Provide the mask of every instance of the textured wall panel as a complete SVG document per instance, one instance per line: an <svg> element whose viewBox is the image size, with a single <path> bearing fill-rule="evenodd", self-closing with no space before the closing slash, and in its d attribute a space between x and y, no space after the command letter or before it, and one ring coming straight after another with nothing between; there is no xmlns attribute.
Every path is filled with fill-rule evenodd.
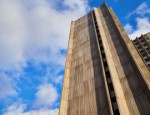
<svg viewBox="0 0 150 115"><path fill-rule="evenodd" d="M150 73L147 67L136 50L120 23L118 19L110 8L104 3L100 7L95 9L86 15L77 20L72 22L71 27L68 46L68 50L66 62L64 79L62 95L59 114L62 115L120 115L146 115L150 114Z"/></svg>

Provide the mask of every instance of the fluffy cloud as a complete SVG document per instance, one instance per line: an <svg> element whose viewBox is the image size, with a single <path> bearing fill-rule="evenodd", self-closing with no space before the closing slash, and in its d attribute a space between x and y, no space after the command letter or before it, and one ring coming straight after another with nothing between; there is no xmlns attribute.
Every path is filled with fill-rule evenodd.
<svg viewBox="0 0 150 115"><path fill-rule="evenodd" d="M85 14L88 9L88 4L87 0L27 0L1 0L0 7L0 53L1 51L0 58L0 73L8 72L9 73L14 72L12 73L17 73L18 76L23 73L26 66L29 66L27 62L31 61L36 63L36 67L39 67L40 64L51 65L50 69L59 67L60 69L64 68L65 56L61 51L66 49L69 35L69 31L71 20L74 20ZM51 106L56 100L60 96L56 90L56 86L46 83L44 84L38 84L36 95L36 99L35 103L39 106ZM20 104L19 105L15 105L9 108L5 113L7 115L53 115L58 114L58 109L54 110L43 109L42 107L38 110L30 110L27 112L24 111L27 106ZM14 78L10 73L9 77L0 75L1 79L0 84L0 96L6 97L11 95L12 96L17 94L17 91L15 90L18 78ZM59 74L56 68L51 75L50 81L51 80L57 84L62 80L62 75ZM2 84L6 86L4 91Z"/></svg>
<svg viewBox="0 0 150 115"><path fill-rule="evenodd" d="M1 14L0 23L0 38L1 36L0 43L1 43L0 47L1 55L0 53L1 58L0 61L1 69L9 69L15 66L16 67L21 68L21 67L26 65L26 60L32 59L33 60L40 63L40 62L49 63L53 62L64 65L64 58L60 59L62 58L57 57L57 52L61 49L62 49L66 48L69 34L69 29L71 21L83 15L88 7L87 1L77 0L76 1L68 0L60 1L62 0L56 0L55 2L52 0L35 0L37 1L31 0L13 0L15 1L7 0L2 0L0 6L0 16ZM61 3L60 6L60 10L56 5L57 3ZM56 60L60 60L61 61L56 61Z"/></svg>
<svg viewBox="0 0 150 115"><path fill-rule="evenodd" d="M47 109L33 110L26 112L25 113L26 105L24 104L14 104L10 106L9 106L7 110L5 111L3 115L58 115L58 111L60 110L57 109L49 110Z"/></svg>
<svg viewBox="0 0 150 115"><path fill-rule="evenodd" d="M19 64L20 65L24 63L23 54L23 42L26 35L26 26L23 13L22 10L21 4L18 3L20 2L12 2L8 0L2 0L0 6L0 17L1 15L0 22L0 53L1 51L0 58L0 69L17 68L19 68Z"/></svg>
<svg viewBox="0 0 150 115"><path fill-rule="evenodd" d="M150 9L147 3L145 2L144 2L140 5L133 11L128 14L127 17L128 18L135 14L138 15L143 16L150 13Z"/></svg>
<svg viewBox="0 0 150 115"><path fill-rule="evenodd" d="M53 105L57 98L58 98L58 94L54 86L50 84L46 83L45 83L41 85L40 85L36 94L36 99L37 97L35 104L37 106L43 107L48 106L49 106Z"/></svg>
<svg viewBox="0 0 150 115"><path fill-rule="evenodd" d="M142 3L140 6L139 5L137 9L130 13L129 14L128 16L132 16L133 14L135 16L136 25L133 29L133 25L129 24L129 23L124 26L124 27L126 31L129 35L130 39L132 39L132 40L136 38L137 37L141 36L141 34L145 34L149 32L150 32L150 21L148 16L146 16L146 14L150 14L150 9L146 3ZM136 17L134 14L137 14Z"/></svg>
<svg viewBox="0 0 150 115"><path fill-rule="evenodd" d="M10 105L5 112L4 115L19 115L24 111L25 107L25 105L23 104L18 105L20 104L12 104L14 105Z"/></svg>
<svg viewBox="0 0 150 115"><path fill-rule="evenodd" d="M136 22L136 27L137 28L133 29L132 25L128 24L124 26L124 27L130 38L131 39L133 40L134 39L137 37L141 36L141 34L145 34L149 32L150 32L150 21L147 17L143 18L141 18L137 17L136 20L137 24Z"/></svg>
<svg viewBox="0 0 150 115"><path fill-rule="evenodd" d="M131 25L130 24L126 24L124 27L124 29L125 29L127 33L132 33L133 31L133 29Z"/></svg>
<svg viewBox="0 0 150 115"><path fill-rule="evenodd" d="M5 98L9 96L13 96L18 94L17 93L14 85L12 79L8 77L8 76L3 73L0 73L0 101Z"/></svg>
<svg viewBox="0 0 150 115"><path fill-rule="evenodd" d="M50 0L13 0L2 0L0 6L0 16L1 14L0 23L0 53L1 51L0 58L0 70L5 71L11 70L15 70L21 72L20 70L25 66L28 60L33 60L39 64L42 63L57 65L64 66L65 56L59 53L60 49L66 49L68 40L69 33L69 29L71 21L83 15L88 7L87 1L78 0L74 1L70 0L63 0L65 1L57 0L56 1ZM59 2L61 9L57 8Z"/></svg>

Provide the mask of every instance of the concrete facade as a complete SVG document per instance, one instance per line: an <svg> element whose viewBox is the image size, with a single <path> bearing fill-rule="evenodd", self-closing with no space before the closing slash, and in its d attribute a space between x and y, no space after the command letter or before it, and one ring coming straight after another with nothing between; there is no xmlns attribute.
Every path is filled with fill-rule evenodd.
<svg viewBox="0 0 150 115"><path fill-rule="evenodd" d="M140 35L142 36L136 38L136 39L132 41L135 47L142 58L145 63L149 69L150 71L150 32L144 35Z"/></svg>
<svg viewBox="0 0 150 115"><path fill-rule="evenodd" d="M111 9L104 2L100 7L93 10L86 15L75 21L72 21L70 31L68 46L68 50L66 62L64 80L59 115L123 115L150 115L150 72L129 38L119 21Z"/></svg>

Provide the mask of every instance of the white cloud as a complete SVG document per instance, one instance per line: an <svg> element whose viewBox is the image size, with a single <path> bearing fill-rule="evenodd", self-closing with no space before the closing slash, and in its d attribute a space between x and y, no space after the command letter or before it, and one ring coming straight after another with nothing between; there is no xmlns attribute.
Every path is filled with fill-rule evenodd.
<svg viewBox="0 0 150 115"><path fill-rule="evenodd" d="M21 115L58 115L58 111L60 110L56 109L52 110L44 109L42 110L35 110L27 112L23 114L18 114ZM14 115L14 114L13 113L13 115Z"/></svg>
<svg viewBox="0 0 150 115"><path fill-rule="evenodd" d="M46 70L45 75L42 77L45 78L41 81L46 82L50 82L56 85L60 85L61 82L62 84L63 77L62 73L63 75L63 71L61 71L65 68L63 67L57 66L55 67L47 67Z"/></svg>
<svg viewBox="0 0 150 115"><path fill-rule="evenodd" d="M124 26L124 27L126 31L129 35L130 39L132 39L132 40L136 38L137 37L141 36L141 34L145 34L149 32L150 32L150 20L148 16L146 16L146 14L150 14L150 7L148 7L148 6L145 2L143 3L132 12L128 14L128 17L132 16L134 14L138 14L135 18L136 24L134 28L133 25L129 24L129 23Z"/></svg>
<svg viewBox="0 0 150 115"><path fill-rule="evenodd" d="M3 115L21 115L21 114L24 110L25 109L25 105L23 104L18 105L20 104L12 104L14 105L10 105L7 109Z"/></svg>
<svg viewBox="0 0 150 115"><path fill-rule="evenodd" d="M88 1L86 0L64 0L64 4L68 6L73 10L79 9L77 10L81 11L86 12L86 6L88 9Z"/></svg>
<svg viewBox="0 0 150 115"><path fill-rule="evenodd" d="M127 17L128 18L135 14L141 16L143 16L150 13L150 9L147 3L145 2L143 2L143 3L139 5L136 9L128 14Z"/></svg>
<svg viewBox="0 0 150 115"><path fill-rule="evenodd" d="M55 88L52 84L45 83L41 85L40 85L36 94L36 99L35 106L45 107L50 106L52 106L58 97L58 94Z"/></svg>
<svg viewBox="0 0 150 115"><path fill-rule="evenodd" d="M32 110L26 111L25 111L27 107L27 105L25 104L17 103L13 104L6 108L3 114L4 115L58 115L58 111L60 111L56 108L57 109L52 109L48 108L50 107L54 104L58 97L58 94L55 88L52 84L44 83L38 87L36 94L35 106L32 106L37 108L39 109L34 109L33 111L31 107L30 109Z"/></svg>
<svg viewBox="0 0 150 115"><path fill-rule="evenodd" d="M127 23L124 27L130 38L130 39L134 40L136 37L140 37L143 33L143 35L149 32L150 32L150 20L146 17L144 18L136 18L136 28L134 29L132 29L133 28L132 25L128 24ZM130 31L130 29L131 27L132 31Z"/></svg>
<svg viewBox="0 0 150 115"><path fill-rule="evenodd" d="M67 10L57 11L56 9L52 9L48 4L46 0L44 3L43 0L41 4L37 4L36 6L32 8L28 15L29 15L30 19L29 21L29 25L32 25L29 35L29 39L26 44L27 44L26 52L25 56L27 56L27 58L31 58L37 61L37 62L44 61L48 63L51 62L55 62L55 64L63 62L63 66L64 64L64 59L66 58L59 58L57 55L58 50L62 48L66 48L69 34L70 21L80 16L84 13L86 8L83 1L82 0L78 0L78 2L72 2L72 0L65 0L65 1L61 3L65 5L64 6L71 8ZM46 51L47 48L49 52L48 53L46 52L45 54L44 50ZM77 8L75 7L81 7L81 9Z"/></svg>
<svg viewBox="0 0 150 115"><path fill-rule="evenodd" d="M58 54L59 50L61 49L65 49L67 46L69 31L71 20L75 19L81 16L85 13L87 6L87 2L80 0L74 1L70 0L60 1L62 0L57 0L57 2L61 2L62 6L67 8L64 10L59 11L55 7L56 2L52 0L16 0L2 0L0 6L0 17L1 15L0 22L0 53L1 51L0 58L0 66L2 70L16 69L20 69L27 64L25 62L32 59L38 63L43 62L49 64L64 66L64 62L65 58L63 55Z"/></svg>
<svg viewBox="0 0 150 115"><path fill-rule="evenodd" d="M20 3L19 5L19 2L15 2L15 1L10 2L9 0L1 0L0 7L0 17L1 15L0 22L0 58L0 69L17 68L19 68L19 65L24 63L23 55L22 55L23 53L22 48L23 50L23 45L24 37L26 37L26 26L23 13L23 10Z"/></svg>
<svg viewBox="0 0 150 115"><path fill-rule="evenodd" d="M26 111L25 113L26 105L24 104L14 104L10 106L9 106L7 110L5 111L3 115L58 115L58 111L60 110L56 109L51 110L45 109L36 110Z"/></svg>
<svg viewBox="0 0 150 115"><path fill-rule="evenodd" d="M12 79L7 76L3 73L0 73L0 98L1 100L9 96L13 96L18 94L17 93L14 85Z"/></svg>
<svg viewBox="0 0 150 115"><path fill-rule="evenodd" d="M126 24L124 27L124 29L125 29L127 33L132 33L133 31L133 29L131 25L130 24Z"/></svg>
<svg viewBox="0 0 150 115"><path fill-rule="evenodd" d="M13 104L6 108L3 114L4 115L58 115L58 111L60 111L56 108L57 109L50 109L50 107L52 107L55 103L56 99L57 101L58 95L58 94L55 88L52 84L44 83L39 86L35 95L36 95L36 97L35 101L34 106L32 106L29 111L25 111L27 107L27 105L25 104L17 103ZM38 108L32 110L32 107L35 108L33 107Z"/></svg>
<svg viewBox="0 0 150 115"><path fill-rule="evenodd" d="M22 68L26 66L26 62L30 60L34 61L38 64L43 63L54 65L52 66L58 65L62 68L64 65L65 60L65 56L58 53L60 49L66 49L69 35L69 31L71 20L75 20L87 12L88 6L87 0L29 0L1 0L0 7L0 50L1 54L0 55L0 71L13 71L23 73ZM54 103L58 96L56 89L50 84L43 84L38 87L38 90L36 94L37 98L36 103L39 105L48 106ZM52 115L57 114L57 110L41 110L27 112L23 112L22 106L18 105L15 110L11 110L10 114L8 110L8 115L33 115L33 114L40 115ZM16 93L11 79L7 77L2 77L2 80L0 82L4 81L6 85L5 90L3 89L0 91L1 95L15 95ZM62 78L62 76L57 76L57 72L54 76L59 77L54 81L58 83ZM12 114L11 113L15 112L20 112ZM45 112L47 114L41 114ZM0 86L1 88L1 83Z"/></svg>
<svg viewBox="0 0 150 115"><path fill-rule="evenodd" d="M1 69L3 69L7 70L12 68L21 69L23 65L24 66L26 65L26 61L31 59L36 61L37 62L52 63L64 65L64 62L65 58L59 57L58 58L57 53L59 50L67 47L68 38L69 34L69 29L71 21L78 18L84 14L85 14L87 7L88 9L88 4L86 0L75 0L77 1L69 0L63 0L65 1L57 0L56 1L50 0L14 0L2 0L0 6L0 17L1 15L0 22L0 53L1 51L0 58L0 63ZM62 8L63 9L59 10L57 3L61 4Z"/></svg>

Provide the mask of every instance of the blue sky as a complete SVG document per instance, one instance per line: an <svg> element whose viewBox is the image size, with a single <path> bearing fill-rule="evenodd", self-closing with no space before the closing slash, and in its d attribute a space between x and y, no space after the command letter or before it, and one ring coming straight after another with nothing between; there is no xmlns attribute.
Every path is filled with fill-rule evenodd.
<svg viewBox="0 0 150 115"><path fill-rule="evenodd" d="M32 0L1 0L0 3L0 53L0 111L0 115L57 115L59 107L60 102L61 92L64 70L65 61L66 57L66 51L68 40L70 24L71 20L75 20L84 15L92 8L101 5L102 1L98 0ZM107 4L112 7L128 34L131 39L146 33L150 31L150 0L134 0L130 1L124 0L106 0Z"/></svg>

